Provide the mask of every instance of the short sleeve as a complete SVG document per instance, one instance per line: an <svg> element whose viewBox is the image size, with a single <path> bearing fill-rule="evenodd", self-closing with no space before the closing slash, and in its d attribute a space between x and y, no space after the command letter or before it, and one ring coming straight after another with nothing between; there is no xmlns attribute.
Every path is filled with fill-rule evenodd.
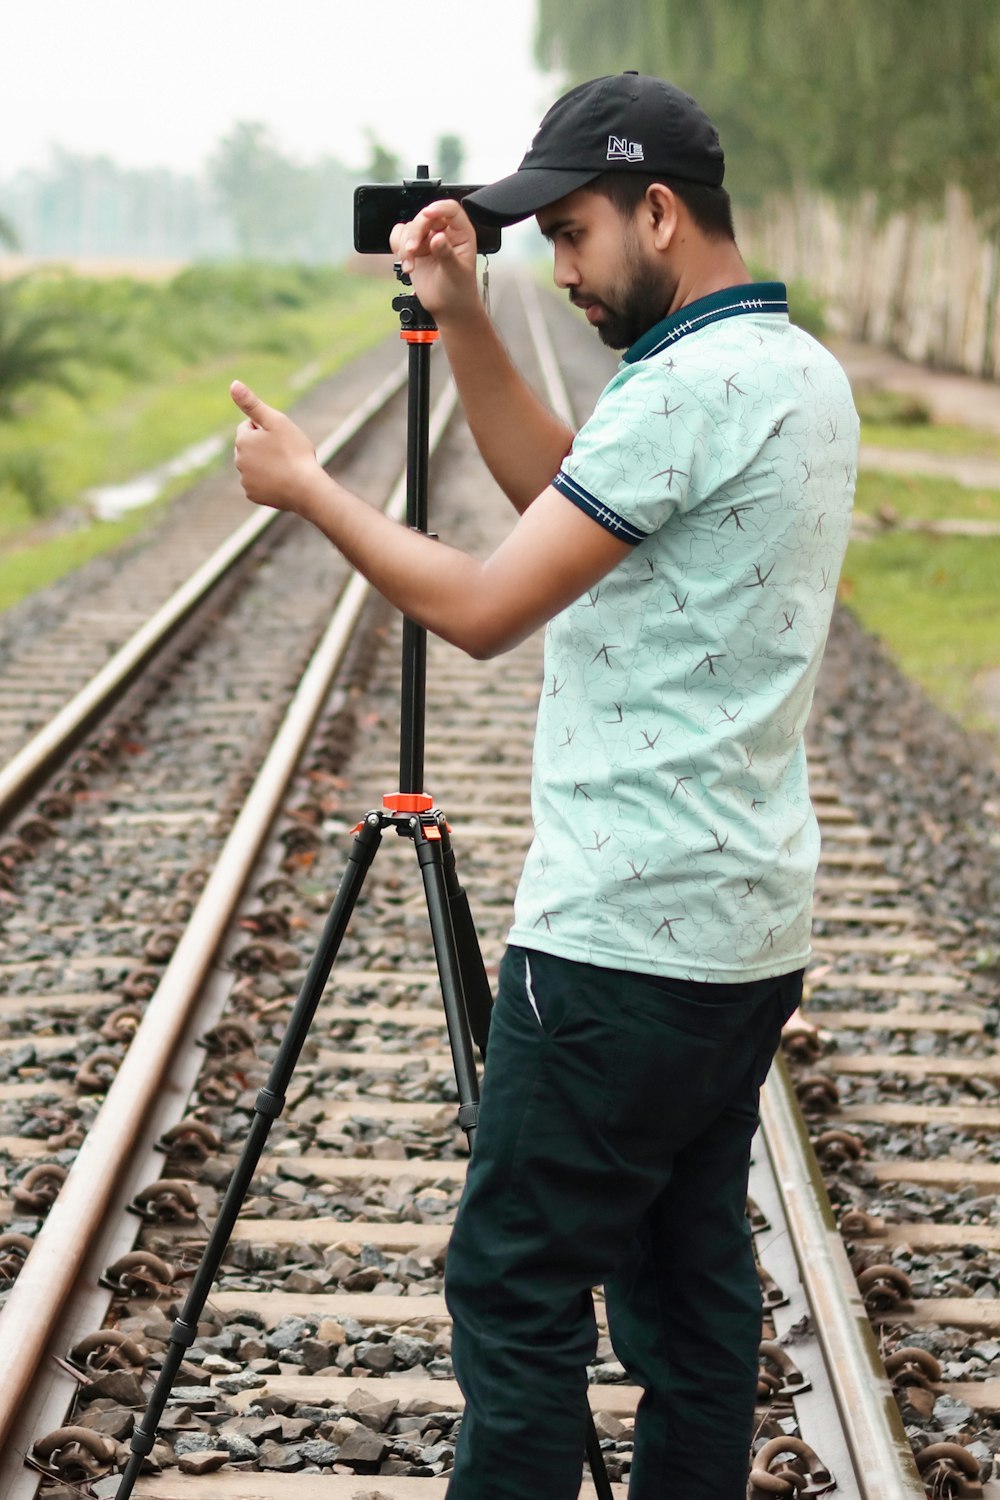
<svg viewBox="0 0 1000 1500"><path fill-rule="evenodd" d="M685 511L719 486L733 469L722 450L725 427L692 389L656 360L622 368L604 391L591 418L580 430L552 485L621 540L637 544L659 529L675 511Z"/></svg>

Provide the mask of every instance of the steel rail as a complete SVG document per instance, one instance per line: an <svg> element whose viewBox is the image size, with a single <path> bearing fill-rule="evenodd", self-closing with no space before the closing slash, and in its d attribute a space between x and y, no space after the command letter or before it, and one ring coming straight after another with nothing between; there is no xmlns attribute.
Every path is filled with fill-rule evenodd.
<svg viewBox="0 0 1000 1500"><path fill-rule="evenodd" d="M925 1500L926 1494L894 1395L877 1348L871 1324L851 1268L784 1059L778 1053L761 1094L762 1134L788 1222L801 1280L830 1381L862 1500Z"/></svg>
<svg viewBox="0 0 1000 1500"><path fill-rule="evenodd" d="M537 288L529 277L520 275L517 283L532 340L550 405L555 414L575 431L576 427L576 416L562 374L547 325L545 321Z"/></svg>
<svg viewBox="0 0 1000 1500"><path fill-rule="evenodd" d="M325 634L305 671L275 739L101 1107L0 1313L0 1358L5 1376L0 1387L0 1447L7 1442L54 1332L61 1311L101 1230L108 1204L140 1141L151 1103L162 1086L174 1052L280 806L281 798L297 767L332 686L371 589L367 581L355 573L344 589ZM450 379L432 411L428 444L433 453L454 410L458 396ZM383 509L400 522L405 515L406 477L404 472Z"/></svg>
<svg viewBox="0 0 1000 1500"><path fill-rule="evenodd" d="M248 517L107 662L83 688L0 770L0 825L15 815L66 757L121 698L182 627L281 516L282 512L265 508ZM325 467L400 390L406 379L406 362L397 367L317 448L317 457Z"/></svg>

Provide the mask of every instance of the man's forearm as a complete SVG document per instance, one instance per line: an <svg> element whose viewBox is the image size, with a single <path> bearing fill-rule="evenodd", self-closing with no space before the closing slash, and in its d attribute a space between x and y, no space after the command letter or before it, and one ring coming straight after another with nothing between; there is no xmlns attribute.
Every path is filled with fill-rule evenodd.
<svg viewBox="0 0 1000 1500"><path fill-rule="evenodd" d="M267 405L239 380L230 386L233 400L247 418L236 431L235 460L246 495L253 503L294 511L318 527L381 594L411 619L474 656L489 656L513 647L587 590L628 555L629 545L617 539L554 489L544 487L494 553L484 562L400 524L344 488L320 468L308 437L284 414Z"/></svg>
<svg viewBox="0 0 1000 1500"><path fill-rule="evenodd" d="M523 510L548 486L573 442L573 432L544 405L512 362L485 309L478 303L476 313L440 323L442 336L469 426L480 452L492 475L519 512Z"/></svg>
<svg viewBox="0 0 1000 1500"><path fill-rule="evenodd" d="M488 592L483 585L483 564L472 557L416 531L400 525L317 469L299 504L298 513L325 534L351 565L364 575L382 595L415 622L474 656L488 656L502 643L497 641L491 628Z"/></svg>

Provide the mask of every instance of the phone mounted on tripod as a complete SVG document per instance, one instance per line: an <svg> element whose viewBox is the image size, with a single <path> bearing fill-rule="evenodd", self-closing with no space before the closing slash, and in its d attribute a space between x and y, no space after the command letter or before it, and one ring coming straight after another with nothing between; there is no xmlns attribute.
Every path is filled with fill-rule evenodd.
<svg viewBox="0 0 1000 1500"><path fill-rule="evenodd" d="M354 249L361 254L391 254L389 237L395 224L410 221L426 205L441 199L460 200L477 190L478 184L445 184L439 179L430 177L427 166L418 166L416 179L407 179L399 184L374 183L360 185L354 192ZM501 232L500 227L476 224L477 252L484 255L495 254L501 247Z"/></svg>

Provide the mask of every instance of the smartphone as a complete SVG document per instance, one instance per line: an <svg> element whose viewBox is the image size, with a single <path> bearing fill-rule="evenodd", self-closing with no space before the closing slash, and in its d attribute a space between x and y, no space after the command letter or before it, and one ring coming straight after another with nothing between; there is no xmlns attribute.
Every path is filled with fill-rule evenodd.
<svg viewBox="0 0 1000 1500"><path fill-rule="evenodd" d="M460 199L476 190L478 185L453 185L425 178L396 184L363 184L354 193L354 248L360 254L390 254L389 236L396 223L409 221L426 205L440 199ZM501 247L501 231L499 227L476 224L478 254L495 254Z"/></svg>

